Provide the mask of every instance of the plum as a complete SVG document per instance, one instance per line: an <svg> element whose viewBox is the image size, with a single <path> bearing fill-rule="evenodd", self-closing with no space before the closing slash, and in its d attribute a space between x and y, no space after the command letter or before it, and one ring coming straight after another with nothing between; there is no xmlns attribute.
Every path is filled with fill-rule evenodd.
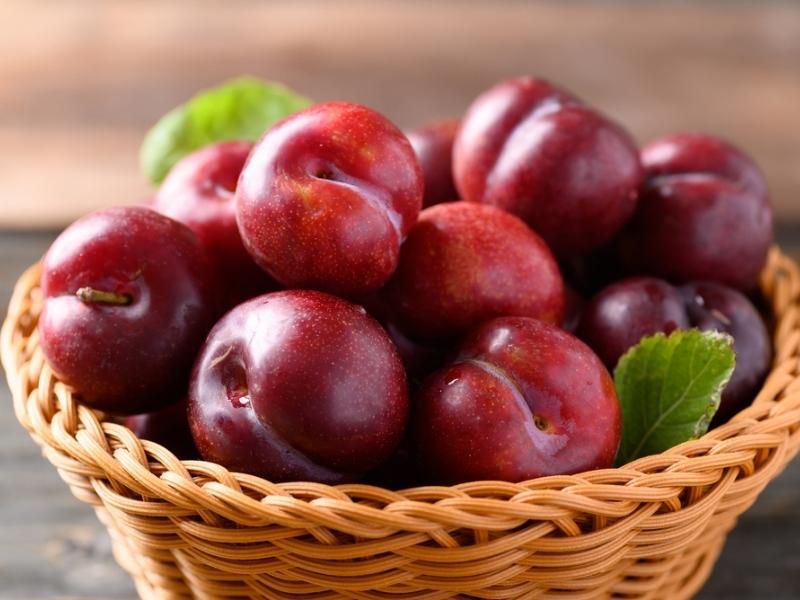
<svg viewBox="0 0 800 600"><path fill-rule="evenodd" d="M436 205L423 211L402 249L398 268L384 292L393 321L402 332L416 340L441 340L459 336L490 318L506 315L528 316L552 323L561 323L564 312L564 286L557 263L544 241L516 217L495 207L467 202L454 202Z"/></svg>
<svg viewBox="0 0 800 600"><path fill-rule="evenodd" d="M712 426L725 421L752 402L770 368L772 356L771 338L759 313L747 297L735 290L713 282L695 282L680 287L679 291L683 296L691 325L703 331L720 331L730 334L734 341L733 346L736 356L736 366L730 380L723 392L720 407L712 422Z"/></svg>
<svg viewBox="0 0 800 600"><path fill-rule="evenodd" d="M711 425L715 425L727 420L753 400L769 369L772 355L771 340L763 320L752 302L738 290L713 282L693 282L677 288L662 280L654 278L634 277L616 283L603 290L590 300L583 312L577 332L579 336L595 350L609 369L614 369L620 357L643 337L660 332L668 334L677 329L697 328L706 331L718 331L730 334L734 339L733 347L736 357L736 365L731 378L723 392L720 407Z"/></svg>
<svg viewBox="0 0 800 600"><path fill-rule="evenodd" d="M194 356L221 310L214 265L196 236L184 225L150 209L142 207L115 207L94 212L73 223L55 240L44 258L41 282L44 303L38 327L42 349L50 365L59 378L78 392L82 401L93 408L121 414L136 414L160 408L184 392Z"/></svg>
<svg viewBox="0 0 800 600"><path fill-rule="evenodd" d="M455 139L453 151L453 169L456 186L462 199L498 206L520 217L541 235L561 259L587 253L611 241L634 212L643 173L635 143L623 129L567 92L543 80L530 77L520 77L502 82L480 95L467 110Z"/></svg>
<svg viewBox="0 0 800 600"><path fill-rule="evenodd" d="M198 237L217 264L220 284L224 289L230 306L260 294L278 289L278 284L257 266L244 247L236 223L234 195L238 178L253 145L244 141L229 141L209 145L186 156L173 167L159 189L151 207L156 210L188 226Z"/></svg>
<svg viewBox="0 0 800 600"><path fill-rule="evenodd" d="M688 329L690 325L683 298L679 291L665 281L655 278L638 277L623 280L608 286L592 298L584 309L576 334L595 351L609 370L613 370L621 356L644 337L660 332L669 333L677 329Z"/></svg>
<svg viewBox="0 0 800 600"><path fill-rule="evenodd" d="M755 288L773 238L772 212L766 183L755 163L741 151L725 141L709 135L684 133L667 136L645 146L641 152L646 177L637 211L618 242L619 254L629 272L657 276L679 284L697 280L714 281L748 292Z"/></svg>
<svg viewBox="0 0 800 600"><path fill-rule="evenodd" d="M189 406L185 397L156 411L126 417L124 423L137 437L157 443L167 448L179 458L189 460L199 457L199 453L194 444L188 422L187 410Z"/></svg>
<svg viewBox="0 0 800 600"><path fill-rule="evenodd" d="M413 419L414 454L419 468L432 483L451 484L473 480L490 479L516 482L546 475L565 474L612 466L622 433L620 407L611 377L597 356L581 341L557 327L527 317L500 317L485 323L464 340L454 361L432 375L415 397Z"/></svg>
<svg viewBox="0 0 800 600"><path fill-rule="evenodd" d="M236 217L244 245L257 263L283 285L290 288L310 288L352 298L377 290L389 279L397 265L401 245L416 220L422 204L423 180L420 165L406 136L382 115L364 106L342 102L331 102L313 106L288 117L267 131L254 148L239 180L236 192Z"/></svg>
<svg viewBox="0 0 800 600"><path fill-rule="evenodd" d="M456 119L431 122L411 131L407 132L407 136L419 160L422 170L424 182L423 208L439 203L458 200L458 196L453 179L452 168L452 149L455 136L460 122Z"/></svg>
<svg viewBox="0 0 800 600"><path fill-rule="evenodd" d="M406 379L399 355L381 326L361 307L324 293L306 290L290 290L263 295L235 307L215 325L197 359L189 388L189 419L193 437L203 457L232 469L278 481L301 480L335 483L355 480L385 461L394 452L404 435L409 407Z"/></svg>

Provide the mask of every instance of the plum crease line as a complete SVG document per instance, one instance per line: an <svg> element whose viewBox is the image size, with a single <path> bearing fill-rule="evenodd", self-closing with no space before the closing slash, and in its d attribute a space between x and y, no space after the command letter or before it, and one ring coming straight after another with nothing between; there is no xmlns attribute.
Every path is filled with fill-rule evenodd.
<svg viewBox="0 0 800 600"><path fill-rule="evenodd" d="M471 364L505 384L511 389L513 397L520 408L529 418L525 420L525 427L530 433L535 435L541 432L535 424L535 416L523 393L516 381L503 369L483 360L475 358L469 358L459 362Z"/></svg>

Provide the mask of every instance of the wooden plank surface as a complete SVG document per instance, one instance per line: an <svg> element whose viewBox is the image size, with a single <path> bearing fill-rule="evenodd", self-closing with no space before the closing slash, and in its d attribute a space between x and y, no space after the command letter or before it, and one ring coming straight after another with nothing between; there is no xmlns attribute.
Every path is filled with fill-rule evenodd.
<svg viewBox="0 0 800 600"><path fill-rule="evenodd" d="M58 226L100 205L135 202L150 191L138 173L137 150L144 132L161 114L199 89L240 73L250 73L285 82L316 99L351 99L372 105L406 128L429 118L460 114L476 94L499 79L523 73L540 74L561 83L625 124L641 142L674 130L705 130L727 136L754 155L767 174L780 218L800 222L800 2L626 2L532 3L503 0L492 2L285 1L281 2L204 1L1 0L0 5L0 207L0 226Z"/></svg>
<svg viewBox="0 0 800 600"><path fill-rule="evenodd" d="M0 600L32 600L62 598L133 599L135 593L129 578L112 560L109 539L90 508L71 496L66 486L14 418L8 388L0 382ZM704 600L790 600L800 598L800 461L798 457L764 492L758 501L741 519L731 536L711 579L697 598ZM51 234L0 233L0 305L4 313L13 283L25 267L39 258L52 238ZM800 230L779 232L782 245L800 257Z"/></svg>

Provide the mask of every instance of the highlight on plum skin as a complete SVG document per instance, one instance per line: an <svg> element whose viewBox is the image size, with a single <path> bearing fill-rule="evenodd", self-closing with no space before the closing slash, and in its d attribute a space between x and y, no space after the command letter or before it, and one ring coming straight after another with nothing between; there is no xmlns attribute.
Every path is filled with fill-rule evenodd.
<svg viewBox="0 0 800 600"><path fill-rule="evenodd" d="M581 341L557 327L527 317L501 317L486 322L464 340L452 362L430 376L414 398L413 439L417 465L428 481L449 484L486 479L516 482L552 474L565 474L612 466L621 436L620 407L611 377L597 356Z"/></svg>
<svg viewBox="0 0 800 600"><path fill-rule="evenodd" d="M90 407L117 414L137 414L162 408L184 393L194 355L223 307L213 262L199 240L186 226L145 207L135 206L103 209L82 217L58 236L43 259L41 285L44 302L38 325L40 344L49 364L60 379L75 390L82 401Z"/></svg>
<svg viewBox="0 0 800 600"><path fill-rule="evenodd" d="M496 206L517 215L542 236L560 259L572 258L599 248L610 242L634 213L643 172L635 142L623 128L567 92L544 80L531 77L521 77L501 82L480 95L466 111L455 139L453 151L453 169L456 186L462 199Z"/></svg>
<svg viewBox="0 0 800 600"><path fill-rule="evenodd" d="M718 331L732 335L736 365L730 380L723 391L720 405L711 426L726 421L753 400L768 372L772 357L771 339L763 319L751 301L739 291L715 282L692 282L676 288L664 280L651 277L631 277L610 285L591 298L583 311L576 334L589 345L612 371L624 353L637 344L642 337L659 333L669 334L674 331L695 328L705 331Z"/></svg>
<svg viewBox="0 0 800 600"><path fill-rule="evenodd" d="M406 378L400 357L384 330L363 308L327 294L305 290L289 290L263 295L236 307L215 325L197 359L189 388L189 420L195 442L203 457L232 469L258 475L274 481L307 480L334 484L356 480L388 458L398 446L405 431L409 408Z"/></svg>
<svg viewBox="0 0 800 600"><path fill-rule="evenodd" d="M646 174L637 211L618 241L618 253L629 272L657 276L678 284L694 281L715 281L747 293L755 290L773 240L773 218L767 185L755 162L740 150L722 139L705 134L678 133L655 140L642 149L641 155Z"/></svg>
<svg viewBox="0 0 800 600"><path fill-rule="evenodd" d="M246 248L257 264L287 288L315 289L354 299L376 290L385 284L396 268L402 244L416 220L422 204L423 178L418 160L406 136L386 118L369 108L347 102L330 102L316 105L292 115L268 130L254 148L241 174L236 193L236 213L238 226Z"/></svg>

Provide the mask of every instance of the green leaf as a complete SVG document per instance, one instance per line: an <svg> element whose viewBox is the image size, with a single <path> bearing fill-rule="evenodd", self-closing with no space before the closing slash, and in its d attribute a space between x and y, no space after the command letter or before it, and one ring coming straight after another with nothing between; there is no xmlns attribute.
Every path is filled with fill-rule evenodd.
<svg viewBox="0 0 800 600"><path fill-rule="evenodd" d="M283 118L310 105L311 101L280 84L262 81L252 77L242 77L225 82L218 87L203 91L163 116L147 134L140 150L140 161L143 174L154 183L160 183L175 163L193 151L214 142L232 140L257 140L265 130Z"/></svg>
<svg viewBox="0 0 800 600"><path fill-rule="evenodd" d="M659 453L683 442L700 437L707 431L709 423L719 407L721 394L734 369L735 359L731 337L722 333L687 330L674 332L669 336L658 334L644 338L621 358L614 372L614 379L622 410L623 434L616 462L618 466L640 457Z"/></svg>

